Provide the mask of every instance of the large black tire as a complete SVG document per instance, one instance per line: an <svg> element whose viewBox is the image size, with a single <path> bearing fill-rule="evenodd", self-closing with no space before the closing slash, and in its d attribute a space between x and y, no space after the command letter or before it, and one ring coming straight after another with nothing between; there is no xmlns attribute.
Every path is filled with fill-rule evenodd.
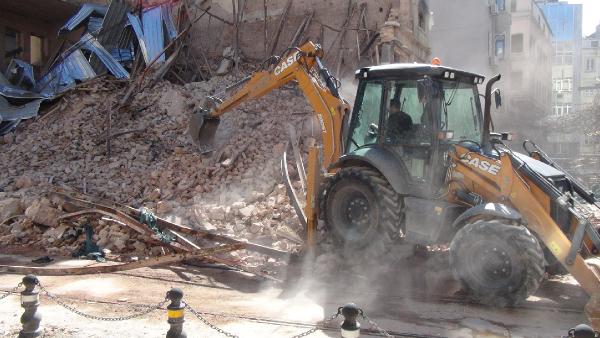
<svg viewBox="0 0 600 338"><path fill-rule="evenodd" d="M363 258L370 259L380 257L385 254L394 239L398 237L403 217L402 202L401 198L393 189L384 176L374 169L362 167L352 167L342 169L326 183L322 196L321 202L322 214L327 228L336 245L336 250L340 250L345 257L355 259Z"/></svg>
<svg viewBox="0 0 600 338"><path fill-rule="evenodd" d="M451 243L450 250L450 262L455 278L461 282L464 290L468 293L473 300L486 305L501 307L512 306L524 300L536 291L544 276L545 263L543 250L537 240L526 227L503 220L478 220L466 225L458 231Z"/></svg>

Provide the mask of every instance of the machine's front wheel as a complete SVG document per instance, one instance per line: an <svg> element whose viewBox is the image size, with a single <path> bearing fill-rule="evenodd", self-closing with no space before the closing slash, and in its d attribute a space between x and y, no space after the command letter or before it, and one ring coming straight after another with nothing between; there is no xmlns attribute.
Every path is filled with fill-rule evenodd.
<svg viewBox="0 0 600 338"><path fill-rule="evenodd" d="M393 239L398 235L403 215L401 198L393 189L382 174L372 169L361 167L352 167L342 169L328 182L321 205L326 224L334 240L343 251L346 256L370 258L380 257L386 252Z"/></svg>
<svg viewBox="0 0 600 338"><path fill-rule="evenodd" d="M526 227L509 223L503 220L479 220L468 224L459 230L452 241L450 249L450 262L455 278L461 282L464 288L474 300L486 305L503 307L514 305L524 300L536 291L544 276L544 256L542 248L537 240Z"/></svg>

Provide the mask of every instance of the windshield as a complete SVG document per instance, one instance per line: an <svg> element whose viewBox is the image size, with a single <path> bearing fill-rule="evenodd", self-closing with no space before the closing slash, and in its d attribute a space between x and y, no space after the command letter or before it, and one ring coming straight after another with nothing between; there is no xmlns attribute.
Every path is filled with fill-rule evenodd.
<svg viewBox="0 0 600 338"><path fill-rule="evenodd" d="M441 81L444 92L444 101L442 104L442 110L440 116L440 129L444 131L448 131L451 136L450 141L458 142L463 141L474 141L480 144L482 135L481 126L481 108L476 85L462 82L452 81Z"/></svg>

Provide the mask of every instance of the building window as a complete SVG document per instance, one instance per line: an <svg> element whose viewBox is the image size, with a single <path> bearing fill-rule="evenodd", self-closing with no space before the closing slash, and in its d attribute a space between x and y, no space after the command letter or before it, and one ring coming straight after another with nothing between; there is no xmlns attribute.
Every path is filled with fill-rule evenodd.
<svg viewBox="0 0 600 338"><path fill-rule="evenodd" d="M43 38L38 36L32 35L30 35L30 63L33 65L37 66L41 66L43 61Z"/></svg>
<svg viewBox="0 0 600 338"><path fill-rule="evenodd" d="M595 70L595 59L593 58L588 58L586 61L585 71L588 72L594 72Z"/></svg>
<svg viewBox="0 0 600 338"><path fill-rule="evenodd" d="M598 144L599 139L598 136L594 135L585 135L584 145L589 145Z"/></svg>
<svg viewBox="0 0 600 338"><path fill-rule="evenodd" d="M567 78L563 80L563 90L568 91L572 91L572 85L573 83L572 78Z"/></svg>
<svg viewBox="0 0 600 338"><path fill-rule="evenodd" d="M591 41L591 47L594 48L598 48L599 46L599 41Z"/></svg>
<svg viewBox="0 0 600 338"><path fill-rule="evenodd" d="M565 91L572 91L572 78L563 78L565 79L560 79L554 80L554 91L560 92Z"/></svg>
<svg viewBox="0 0 600 338"><path fill-rule="evenodd" d="M563 62L564 65L572 65L573 63L573 55L572 53L568 53L564 55Z"/></svg>
<svg viewBox="0 0 600 338"><path fill-rule="evenodd" d="M418 17L418 25L422 30L426 31L427 29L427 14L429 11L426 4L423 0L421 0L420 2L419 0Z"/></svg>
<svg viewBox="0 0 600 338"><path fill-rule="evenodd" d="M554 116L559 117L561 117L569 115L571 112L571 105L569 104L565 104L567 105L555 105L553 108L554 112Z"/></svg>
<svg viewBox="0 0 600 338"><path fill-rule="evenodd" d="M573 63L573 53L571 52L559 52L555 55L554 59L554 63L557 65L572 65Z"/></svg>
<svg viewBox="0 0 600 338"><path fill-rule="evenodd" d="M515 53L522 53L523 51L523 34L519 33L520 34L513 34L511 37L511 44L512 52Z"/></svg>
<svg viewBox="0 0 600 338"><path fill-rule="evenodd" d="M505 0L496 0L495 2L496 8L498 12L503 11L505 11Z"/></svg>
<svg viewBox="0 0 600 338"><path fill-rule="evenodd" d="M495 56L501 59L504 58L505 48L505 36L503 35L497 35L495 39Z"/></svg>
<svg viewBox="0 0 600 338"><path fill-rule="evenodd" d="M511 0L511 12L516 12L517 8L517 0Z"/></svg>

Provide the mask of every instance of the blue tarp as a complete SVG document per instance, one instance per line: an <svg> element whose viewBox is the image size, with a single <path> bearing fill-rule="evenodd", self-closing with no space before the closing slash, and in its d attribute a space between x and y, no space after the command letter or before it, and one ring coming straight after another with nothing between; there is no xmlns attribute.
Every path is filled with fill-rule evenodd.
<svg viewBox="0 0 600 338"><path fill-rule="evenodd" d="M118 46L110 45L110 53L91 33L102 32L104 22L102 18L107 15L107 6L92 4L84 4L80 9L61 29L59 34L74 30L86 23L88 31L81 37L80 41L63 53L47 73L35 83L32 66L20 60L14 61L15 66L22 68L24 76L32 81L33 89L8 83L2 76L0 80L0 95L9 98L14 98L34 100L39 99L51 99L80 82L88 80L98 75L90 63L89 54L85 54L81 51L88 51L98 58L110 73L117 78L129 78L129 73L121 63L134 61L133 43L128 40L119 42ZM156 59L157 63L164 62L166 57L162 52L165 46L165 35L170 40L174 39L178 33L174 23L170 3L152 8L145 9L139 17L131 13L127 13L129 23L138 39L140 50L147 64ZM123 26L118 29L129 29Z"/></svg>
<svg viewBox="0 0 600 338"><path fill-rule="evenodd" d="M109 71L112 74L117 78L129 78L129 74L127 71L92 35L87 32L80 40L78 44L82 46L80 47L90 51L96 55Z"/></svg>
<svg viewBox="0 0 600 338"><path fill-rule="evenodd" d="M164 47L164 38L162 14L161 7L155 7L155 8L144 10L141 15L143 31L143 38L145 41L148 54L146 61L147 64L153 60L158 56L157 62L165 62L165 57L164 53L159 56L159 54Z"/></svg>
<svg viewBox="0 0 600 338"><path fill-rule="evenodd" d="M99 32L102 27L104 18L91 16L89 19L87 26L87 31L93 34L95 34Z"/></svg>
<svg viewBox="0 0 600 338"><path fill-rule="evenodd" d="M96 77L96 74L80 49L73 49L62 62L55 64L41 80L36 88L39 92L54 96L72 87L78 82L82 82Z"/></svg>
<svg viewBox="0 0 600 338"><path fill-rule="evenodd" d="M136 15L128 14L129 21L139 41L141 51L144 57L146 64L148 64L156 58L158 63L165 61L165 54L160 54L163 50L165 46L165 30L169 39L174 39L178 34L172 16L171 6L168 4L144 10L141 16L141 21Z"/></svg>
<svg viewBox="0 0 600 338"><path fill-rule="evenodd" d="M0 122L7 121L14 121L31 118L37 116L39 111L40 105L43 99L37 99L19 106L14 106L9 103L4 97L0 96Z"/></svg>
<svg viewBox="0 0 600 338"><path fill-rule="evenodd" d="M106 15L107 10L107 6L103 5L89 4L83 4L77 14L70 18L67 22L59 31L59 35L68 32L75 30L78 27L92 15L102 18ZM94 23L91 24L94 25Z"/></svg>
<svg viewBox="0 0 600 338"><path fill-rule="evenodd" d="M8 98L27 99L50 98L54 96L46 93L40 93L22 89L11 85L0 85L0 96L6 97Z"/></svg>
<svg viewBox="0 0 600 338"><path fill-rule="evenodd" d="M128 15L129 22L135 33L138 39L139 47L140 45L140 50L143 56L146 63L148 63L149 62L148 57L148 52L144 38L144 34L142 24L139 18L136 16L132 14L128 13L127 15Z"/></svg>
<svg viewBox="0 0 600 338"><path fill-rule="evenodd" d="M120 62L126 62L133 61L134 57L134 53L131 49L117 48L111 50L111 54L113 58Z"/></svg>
<svg viewBox="0 0 600 338"><path fill-rule="evenodd" d="M16 77L17 84L13 82L14 85L20 86L27 83L30 85L28 86L23 86L28 88L35 85L34 71L32 65L26 62L19 59L12 59L9 65L6 70L5 74L7 79L11 82Z"/></svg>
<svg viewBox="0 0 600 338"><path fill-rule="evenodd" d="M160 7L162 11L162 16L164 24L168 34L169 39L172 40L176 38L178 34L177 30L174 23L172 13L172 9L170 5L164 5Z"/></svg>

